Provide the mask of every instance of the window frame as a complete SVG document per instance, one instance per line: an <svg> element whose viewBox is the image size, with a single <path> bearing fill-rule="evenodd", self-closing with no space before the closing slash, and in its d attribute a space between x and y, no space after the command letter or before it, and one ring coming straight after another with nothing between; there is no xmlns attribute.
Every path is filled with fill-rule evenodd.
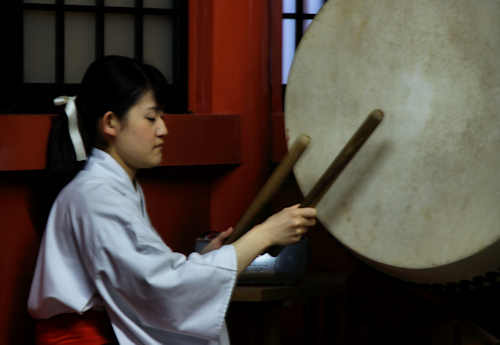
<svg viewBox="0 0 500 345"><path fill-rule="evenodd" d="M9 12L13 13L15 29L11 44L13 55L17 57L8 59L6 70L7 80L13 86L6 101L2 101L0 105L0 113L54 113L56 109L52 103L53 99L60 95L74 95L78 93L79 83L64 83L65 54L64 39L65 32L64 13L69 12L83 12L95 14L95 59L104 56L105 44L104 40L105 34L104 27L106 13L121 13L134 15L134 56L139 62L144 62L144 15L157 15L170 16L174 21L173 44L174 48L173 63L173 80L169 80L168 90L170 103L168 113L185 113L187 109L187 101L188 87L187 83L188 69L187 39L188 35L188 5L186 0L174 0L174 8L170 9L150 8L145 8L142 0L134 0L134 7L104 6L104 0L96 0L94 5L78 5L64 4L64 0L55 0L55 4L47 4L25 3L19 0L9 8ZM35 10L55 12L55 83L24 83L24 25L23 20L24 10Z"/></svg>
<svg viewBox="0 0 500 345"><path fill-rule="evenodd" d="M296 50L304 34L304 28L303 30L304 21L314 19L317 13L304 13L304 0L295 0L295 12L284 12L283 8L281 18L282 24L285 19L290 19L295 20L295 50ZM287 84L283 82L283 75L281 75L282 84L282 99L285 100L286 88ZM322 0L323 2L322 7L329 0ZM284 108L284 101L283 106ZM282 61L283 64L283 58Z"/></svg>

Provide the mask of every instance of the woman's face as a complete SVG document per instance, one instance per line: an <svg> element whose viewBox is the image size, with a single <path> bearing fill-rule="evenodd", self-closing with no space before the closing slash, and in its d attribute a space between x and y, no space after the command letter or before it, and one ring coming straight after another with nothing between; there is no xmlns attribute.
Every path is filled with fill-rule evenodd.
<svg viewBox="0 0 500 345"><path fill-rule="evenodd" d="M122 120L118 124L115 138L111 148L111 154L125 169L130 176L133 177L137 169L158 166L162 160L162 155L164 138L168 132L162 117L162 113L158 108L152 92L148 90L129 110Z"/></svg>

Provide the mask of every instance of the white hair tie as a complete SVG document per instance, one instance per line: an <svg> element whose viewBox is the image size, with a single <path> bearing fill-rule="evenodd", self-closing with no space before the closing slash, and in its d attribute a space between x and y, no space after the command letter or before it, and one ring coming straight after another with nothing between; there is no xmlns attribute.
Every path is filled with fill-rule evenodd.
<svg viewBox="0 0 500 345"><path fill-rule="evenodd" d="M77 111L75 103L75 96L61 96L54 99L54 104L59 106L65 104L65 112L68 119L68 123L69 133L74 149L76 156L77 161L81 161L86 159L86 153L82 138L79 131L78 124L77 115Z"/></svg>

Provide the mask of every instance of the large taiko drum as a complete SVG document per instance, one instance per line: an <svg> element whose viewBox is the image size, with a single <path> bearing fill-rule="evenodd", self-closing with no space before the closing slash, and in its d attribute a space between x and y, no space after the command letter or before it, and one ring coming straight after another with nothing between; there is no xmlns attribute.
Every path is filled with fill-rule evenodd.
<svg viewBox="0 0 500 345"><path fill-rule="evenodd" d="M311 144L295 168L295 175L304 194L308 192L372 109L381 108L385 114L384 120L339 177L317 206L319 219L333 236L358 255L381 270L406 280L428 283L437 283L469 280L500 268L500 0L425 0L411 1L389 0L331 0L324 5L301 41L292 66L285 98L285 123L291 142L303 132L312 137Z"/></svg>

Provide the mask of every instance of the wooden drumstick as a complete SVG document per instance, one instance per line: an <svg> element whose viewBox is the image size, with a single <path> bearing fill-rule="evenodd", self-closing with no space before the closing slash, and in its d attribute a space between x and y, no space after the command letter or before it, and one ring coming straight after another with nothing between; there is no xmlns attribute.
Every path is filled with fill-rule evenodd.
<svg viewBox="0 0 500 345"><path fill-rule="evenodd" d="M362 124L320 178L309 192L301 204L300 207L315 207L316 205L334 182L343 170L356 154L369 137L374 131L383 119L384 115L382 111L377 109L371 112Z"/></svg>
<svg viewBox="0 0 500 345"><path fill-rule="evenodd" d="M334 182L343 170L352 159L383 119L384 115L382 111L377 109L371 112L368 116L327 169L313 187L302 202L301 201L300 207L315 207L316 205ZM279 246L272 246L267 252L274 256L277 256L283 247Z"/></svg>
<svg viewBox="0 0 500 345"><path fill-rule="evenodd" d="M235 227L231 235L226 239L225 243L232 243L244 234L248 230L254 220L263 208L271 199L289 174L295 164L309 144L310 142L310 137L306 135L300 135L294 142L287 155L286 155L262 188Z"/></svg>

